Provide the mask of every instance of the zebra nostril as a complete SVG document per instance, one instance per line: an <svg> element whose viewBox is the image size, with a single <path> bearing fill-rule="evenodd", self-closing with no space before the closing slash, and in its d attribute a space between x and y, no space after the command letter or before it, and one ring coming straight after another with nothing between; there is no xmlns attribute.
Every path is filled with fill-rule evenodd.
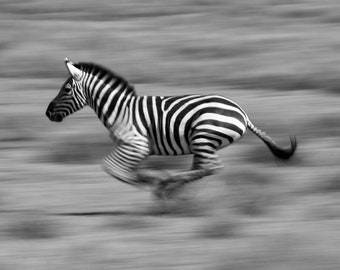
<svg viewBox="0 0 340 270"><path fill-rule="evenodd" d="M46 111L46 115L49 119L50 118L53 112L55 105L55 103L51 102L48 107Z"/></svg>

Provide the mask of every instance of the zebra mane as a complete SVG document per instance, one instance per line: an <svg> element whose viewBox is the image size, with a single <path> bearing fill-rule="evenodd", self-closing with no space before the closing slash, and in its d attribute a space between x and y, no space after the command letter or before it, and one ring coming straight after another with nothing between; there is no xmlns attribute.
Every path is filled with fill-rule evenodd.
<svg viewBox="0 0 340 270"><path fill-rule="evenodd" d="M74 65L81 70L86 73L90 73L94 75L98 74L98 78L101 78L107 75L113 79L114 79L118 80L127 85L127 88L130 94L132 92L135 96L136 94L134 87L128 80L121 76L115 73L107 68L102 66L95 63L82 62L78 62L80 63Z"/></svg>

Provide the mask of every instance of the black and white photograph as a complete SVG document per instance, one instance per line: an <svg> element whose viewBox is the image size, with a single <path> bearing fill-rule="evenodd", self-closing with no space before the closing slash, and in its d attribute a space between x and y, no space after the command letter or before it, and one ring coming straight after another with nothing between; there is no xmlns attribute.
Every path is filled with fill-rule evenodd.
<svg viewBox="0 0 340 270"><path fill-rule="evenodd" d="M291 270L340 270L340 0L87 0L0 0L0 270Z"/></svg>

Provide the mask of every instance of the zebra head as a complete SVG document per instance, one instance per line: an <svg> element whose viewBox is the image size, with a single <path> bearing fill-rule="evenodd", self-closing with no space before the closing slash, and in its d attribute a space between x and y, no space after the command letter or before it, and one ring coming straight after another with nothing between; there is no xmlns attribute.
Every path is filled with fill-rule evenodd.
<svg viewBox="0 0 340 270"><path fill-rule="evenodd" d="M46 115L51 121L60 122L67 116L83 108L87 104L87 100L81 83L82 70L77 68L75 65L66 58L65 61L66 66L71 76L67 79L61 88L58 94L50 103L46 111Z"/></svg>

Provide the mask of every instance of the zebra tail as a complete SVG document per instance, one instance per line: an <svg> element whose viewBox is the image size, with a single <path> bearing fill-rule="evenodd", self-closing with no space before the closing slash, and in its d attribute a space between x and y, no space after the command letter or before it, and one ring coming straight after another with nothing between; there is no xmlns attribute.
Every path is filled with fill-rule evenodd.
<svg viewBox="0 0 340 270"><path fill-rule="evenodd" d="M294 136L290 136L290 143L291 143L290 147L282 147L277 144L264 132L259 129L259 128L255 127L253 123L248 119L247 123L247 127L265 143L273 154L278 158L287 160L288 159L293 155L296 149L297 145L296 137Z"/></svg>

